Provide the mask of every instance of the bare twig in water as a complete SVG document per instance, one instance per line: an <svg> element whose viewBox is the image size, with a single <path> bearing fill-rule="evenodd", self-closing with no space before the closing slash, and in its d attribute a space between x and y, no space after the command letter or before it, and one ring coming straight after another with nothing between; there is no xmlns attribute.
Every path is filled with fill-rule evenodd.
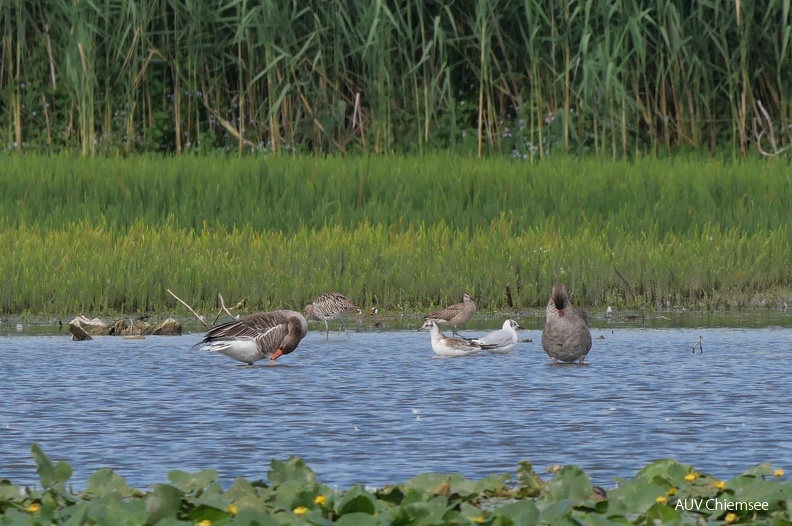
<svg viewBox="0 0 792 526"><path fill-rule="evenodd" d="M173 293L170 289L166 289L168 293L172 295L172 296L186 307L208 330L209 326L205 320L203 316L201 316L197 313L196 313L194 309L184 301Z"/></svg>
<svg viewBox="0 0 792 526"><path fill-rule="evenodd" d="M240 316L234 316L226 306L222 294L217 294L221 305L221 309L218 313L213 323L213 327L216 324L222 312L224 312L233 319L238 319ZM245 304L246 298L237 303L232 309L237 309Z"/></svg>
<svg viewBox="0 0 792 526"><path fill-rule="evenodd" d="M700 353L703 353L703 348L702 344L703 336L700 335L697 341L693 344L692 348L692 352L695 353L696 346L698 346L700 350Z"/></svg>

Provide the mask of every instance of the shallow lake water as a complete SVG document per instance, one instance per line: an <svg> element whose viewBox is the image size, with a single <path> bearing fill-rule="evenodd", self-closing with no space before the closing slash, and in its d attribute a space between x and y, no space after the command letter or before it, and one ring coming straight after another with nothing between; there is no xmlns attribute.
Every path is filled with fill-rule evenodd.
<svg viewBox="0 0 792 526"><path fill-rule="evenodd" d="M71 342L68 334L17 334L8 330L0 338L0 368L3 386L0 407L0 477L21 485L39 485L29 446L37 442L51 458L69 462L75 471L70 482L79 489L96 469L110 466L136 488L167 481L168 470L218 469L225 487L236 477L265 480L271 459L300 455L324 483L343 489L357 483L377 486L402 482L423 472L459 472L471 478L514 472L522 459L532 462L539 473L552 464L581 466L595 482L611 488L615 477L630 477L654 459L671 457L724 479L765 461L792 471L792 403L792 327L652 327L600 323L591 330L595 340L586 365L552 365L540 346L540 330L522 330L523 341L508 355L481 354L458 358L435 358L427 334L410 329L350 331L349 337L331 331L329 342L316 324L293 354L280 358L276 366L244 366L226 357L192 348L202 333L136 340L102 336L87 342ZM690 349L702 334L703 354ZM486 331L463 331L473 337Z"/></svg>

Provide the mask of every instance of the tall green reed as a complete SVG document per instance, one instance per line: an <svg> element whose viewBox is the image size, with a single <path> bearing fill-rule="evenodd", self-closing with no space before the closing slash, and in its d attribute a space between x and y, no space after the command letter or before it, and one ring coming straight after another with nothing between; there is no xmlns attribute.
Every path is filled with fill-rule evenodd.
<svg viewBox="0 0 792 526"><path fill-rule="evenodd" d="M594 152L614 158L679 149L719 149L745 155L760 143L764 150L786 147L792 139L789 84L792 67L792 17L787 0L772 0L761 5L748 2L667 2L651 5L638 1L560 3L552 0L477 0L451 3L420 0L366 3L341 1L262 3L243 1L212 3L189 0L106 1L101 3L0 0L0 25L4 30L0 75L0 132L4 148L48 151L79 148L83 153L301 151L328 153L415 151L449 147L479 154L508 153L540 158L554 151Z"/></svg>

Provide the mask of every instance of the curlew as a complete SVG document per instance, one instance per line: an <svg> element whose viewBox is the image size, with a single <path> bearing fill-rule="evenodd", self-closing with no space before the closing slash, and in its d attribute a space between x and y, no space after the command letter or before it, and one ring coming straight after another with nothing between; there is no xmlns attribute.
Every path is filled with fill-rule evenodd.
<svg viewBox="0 0 792 526"><path fill-rule="evenodd" d="M309 304L305 307L304 312L306 318L319 320L324 322L326 329L326 338L329 339L329 331L328 320L335 319L339 319L349 338L347 328L344 322L344 317L351 312L361 312L361 308L343 295L339 293L326 293L317 297Z"/></svg>

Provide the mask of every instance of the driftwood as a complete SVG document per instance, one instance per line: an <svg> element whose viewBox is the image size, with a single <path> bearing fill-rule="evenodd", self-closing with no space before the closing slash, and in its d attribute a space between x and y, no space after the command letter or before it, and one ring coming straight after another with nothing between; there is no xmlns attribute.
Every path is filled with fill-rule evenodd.
<svg viewBox="0 0 792 526"><path fill-rule="evenodd" d="M72 335L72 341L82 341L91 340L92 338L86 329L81 323L82 319L87 320L88 322L92 321L84 317L80 316L81 317L76 318L69 323L69 330Z"/></svg>
<svg viewBox="0 0 792 526"><path fill-rule="evenodd" d="M239 319L239 315L234 316L230 310L236 310L244 306L247 301L245 297L230 309L226 307L222 294L218 294L218 296L221 307L214 319L211 326L216 325L221 315L225 312L228 316L234 320ZM186 307L207 329L211 328L209 324L207 324L205 317L199 314L187 303L169 289L166 291L173 296L178 301Z"/></svg>
<svg viewBox="0 0 792 526"><path fill-rule="evenodd" d="M129 338L140 337L146 335L181 335L183 330L182 323L172 318L168 318L155 325L151 325L143 317L134 321L125 319L119 319L111 323L105 322L98 318L90 319L82 315L75 318L69 322L69 329L73 341L80 341L91 340L93 336L117 335ZM226 314L233 319L238 319L239 315L234 315L232 311L239 309L247 303L245 298L232 307L227 308L222 295L218 294L221 307L214 319L212 325L216 324L221 315ZM210 328L204 317L200 315L188 304L171 291L167 291L188 309L206 328Z"/></svg>
<svg viewBox="0 0 792 526"><path fill-rule="evenodd" d="M170 317L154 326L145 321L140 319L128 325L127 319L119 319L112 323L107 323L97 318L90 319L84 316L78 316L69 323L69 329L74 341L91 340L92 336L103 335L133 336L148 335L182 335L182 323Z"/></svg>

